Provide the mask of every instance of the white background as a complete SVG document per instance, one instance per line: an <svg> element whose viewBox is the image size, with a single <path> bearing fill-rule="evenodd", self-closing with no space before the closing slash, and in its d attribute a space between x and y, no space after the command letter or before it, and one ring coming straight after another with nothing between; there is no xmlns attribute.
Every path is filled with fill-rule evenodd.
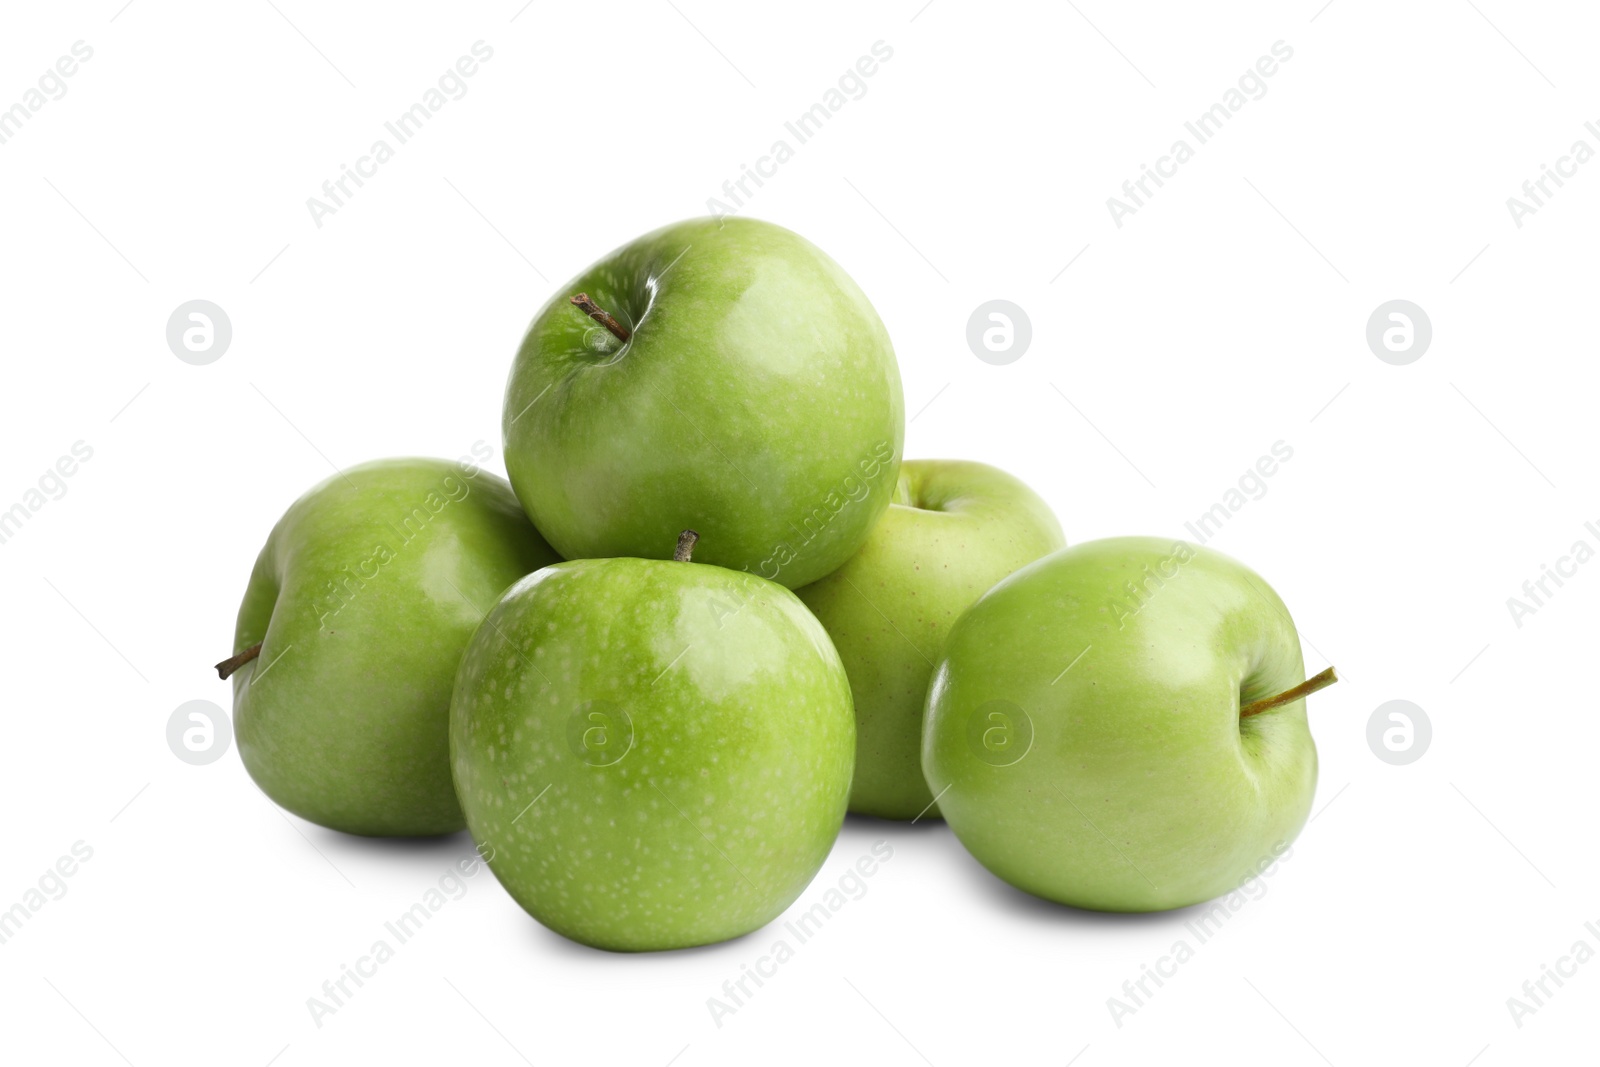
<svg viewBox="0 0 1600 1067"><path fill-rule="evenodd" d="M1583 568L1518 627L1505 603L1600 520L1593 475L1595 245L1600 162L1587 166L1519 229L1505 203L1600 118L1595 14L1583 6L1482 1L1205 4L809 3L364 4L102 0L77 5L8 5L0 18L0 107L10 106L79 39L94 55L0 152L4 368L0 511L16 503L80 439L94 455L0 552L6 690L0 909L17 902L80 839L94 855L0 952L0 1045L14 1062L286 1065L347 1062L628 1063L1120 1064L1207 1058L1287 1064L1571 1062L1591 1058L1600 963L1586 965L1518 1028L1505 1003L1600 920L1594 834L1596 563ZM944 827L850 820L803 908L880 838L896 850L868 888L719 1029L705 1002L768 950L779 928L702 950L634 958L590 951L544 931L483 874L319 1029L305 1003L472 848L466 835L426 844L355 840L279 815L230 754L198 768L169 752L164 726L181 702L230 699L209 665L230 651L234 613L256 551L284 507L334 467L401 453L458 457L482 439L498 453L501 390L522 329L538 303L594 258L650 228L697 213L881 39L894 55L744 208L809 236L853 273L890 327L905 381L908 456L977 458L1015 471L1053 502L1072 542L1129 532L1179 536L1280 439L1294 456L1210 543L1266 575L1297 616L1310 671L1335 662L1346 680L1310 702L1323 767L1313 820L1261 893L1119 1028L1106 1002L1186 934L1183 914L1115 918L1049 906L1008 889L971 861ZM338 212L314 226L306 203L481 38L494 58ZM1114 225L1105 203L1281 39L1294 58L1136 214ZM180 363L164 341L172 309L202 297L231 316L233 345L209 367ZM1368 717L1390 699L1415 701L1433 722L1432 747L1410 766L1388 766L1367 747ZM981 363L964 341L972 309L998 297L1027 310L1034 340L1010 366ZM1420 361L1393 367L1367 349L1368 315L1397 297L1425 308L1435 337Z"/></svg>

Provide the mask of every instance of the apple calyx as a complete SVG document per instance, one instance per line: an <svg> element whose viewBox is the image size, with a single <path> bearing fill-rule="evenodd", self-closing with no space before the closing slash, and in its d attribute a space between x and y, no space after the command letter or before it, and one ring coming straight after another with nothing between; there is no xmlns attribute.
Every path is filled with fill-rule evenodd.
<svg viewBox="0 0 1600 1067"><path fill-rule="evenodd" d="M630 331L607 312L601 308L585 293L580 293L570 298L570 303L578 308L591 318L598 322L620 341L627 342L631 335Z"/></svg>
<svg viewBox="0 0 1600 1067"><path fill-rule="evenodd" d="M262 648L262 643L258 642L232 657L214 665L221 680L226 680L239 668L258 657Z"/></svg>
<svg viewBox="0 0 1600 1067"><path fill-rule="evenodd" d="M1299 700L1332 684L1338 680L1335 668L1330 666L1318 674L1287 690L1274 696L1255 701L1241 708L1239 714L1241 719Z"/></svg>
<svg viewBox="0 0 1600 1067"><path fill-rule="evenodd" d="M680 533L672 559L677 562L690 562L693 549L699 538L699 534L691 529L685 529Z"/></svg>

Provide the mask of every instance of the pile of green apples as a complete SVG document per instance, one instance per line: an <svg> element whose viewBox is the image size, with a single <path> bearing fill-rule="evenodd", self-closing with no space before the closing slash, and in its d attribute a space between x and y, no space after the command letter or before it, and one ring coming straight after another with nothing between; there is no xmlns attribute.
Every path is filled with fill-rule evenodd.
<svg viewBox="0 0 1600 1067"><path fill-rule="evenodd" d="M1204 547L1154 538L1117 538L1068 547L1052 509L1016 477L977 462L902 459L905 409L890 336L866 296L832 258L798 235L764 221L708 218L665 227L608 254L551 297L532 322L511 369L502 422L507 482L466 461L387 459L342 471L296 500L269 535L243 596L230 660L238 750L251 777L276 804L325 828L372 836L442 835L466 828L498 880L530 915L570 939L611 950L675 949L737 937L772 921L801 894L828 855L847 811L896 821L941 817L988 870L1034 895L1076 907L1128 912L1178 908L1231 890L1299 832L1312 801L1317 763L1303 699L1332 673L1306 681L1298 637L1285 606L1260 577Z"/></svg>

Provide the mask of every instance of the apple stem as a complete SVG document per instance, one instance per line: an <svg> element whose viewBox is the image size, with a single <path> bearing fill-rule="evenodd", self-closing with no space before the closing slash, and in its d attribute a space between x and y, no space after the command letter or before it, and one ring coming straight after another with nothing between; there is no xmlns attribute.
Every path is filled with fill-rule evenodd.
<svg viewBox="0 0 1600 1067"><path fill-rule="evenodd" d="M607 312L601 308L585 293L580 293L570 298L570 303L601 324L620 341L627 342L631 336L630 331Z"/></svg>
<svg viewBox="0 0 1600 1067"><path fill-rule="evenodd" d="M680 532L673 558L677 562L690 562L693 549L699 538L698 533L691 529L686 529Z"/></svg>
<svg viewBox="0 0 1600 1067"><path fill-rule="evenodd" d="M220 679L225 680L239 668L258 657L262 648L262 643L258 642L240 653L215 665Z"/></svg>
<svg viewBox="0 0 1600 1067"><path fill-rule="evenodd" d="M1241 719L1299 700L1332 684L1338 680L1335 668L1331 666L1318 674L1287 690L1274 696L1253 702L1241 708L1239 713Z"/></svg>

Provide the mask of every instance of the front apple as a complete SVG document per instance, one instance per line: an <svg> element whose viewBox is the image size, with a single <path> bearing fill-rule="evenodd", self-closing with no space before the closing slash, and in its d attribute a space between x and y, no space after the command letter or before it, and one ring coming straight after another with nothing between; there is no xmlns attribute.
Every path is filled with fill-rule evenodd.
<svg viewBox="0 0 1600 1067"><path fill-rule="evenodd" d="M844 817L854 749L853 720L846 674L824 630L789 590L753 575L689 562L615 558L557 564L515 585L491 612L463 655L451 709L451 752L458 795L471 833L498 879L524 909L556 932L588 945L622 951L670 949L714 942L748 933L775 918L800 894L826 858Z"/></svg>
<svg viewBox="0 0 1600 1067"><path fill-rule="evenodd" d="M865 296L840 266L804 238L771 223L736 218L695 220L665 227L614 251L557 291L531 324L511 372L503 413L505 456L511 482L537 528L567 558L667 556L679 529L692 526L703 535L702 560L797 587L833 571L858 549L889 502L900 461L904 418L899 373L887 332Z"/></svg>
<svg viewBox="0 0 1600 1067"><path fill-rule="evenodd" d="M967 849L996 875L1030 893L1073 906L1110 911L1149 911L1187 906L1230 891L1293 840L1307 817L1315 789L1317 762L1302 697L1319 683L1305 684L1298 634L1282 602L1260 577L1230 558L1205 548L1152 538L1115 538L1064 549L1017 572L980 598L954 627L930 687L923 745L924 770L947 821Z"/></svg>

